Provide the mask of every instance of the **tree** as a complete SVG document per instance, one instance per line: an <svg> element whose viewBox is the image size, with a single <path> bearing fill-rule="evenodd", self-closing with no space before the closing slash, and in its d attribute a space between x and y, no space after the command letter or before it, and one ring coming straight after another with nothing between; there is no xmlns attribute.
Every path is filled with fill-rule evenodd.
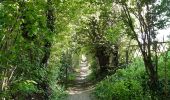
<svg viewBox="0 0 170 100"><path fill-rule="evenodd" d="M82 25L78 25L76 26L81 26L76 29L77 33L76 37L78 41L78 43L82 44L86 47L89 47L91 50L91 52L94 52L95 57L99 60L97 61L100 67L100 72L107 72L110 64L110 59L112 55L113 60L112 60L114 67L118 67L119 63L118 59L119 59L118 55L119 47L118 45L120 34L123 34L124 28L123 23L118 17L120 14L119 10L116 5L112 5L114 4L110 1L106 2L100 1L92 2L91 1L91 5L95 4L94 5L93 7L96 8L93 12L87 15L84 15L80 21L80 24Z"/></svg>
<svg viewBox="0 0 170 100"><path fill-rule="evenodd" d="M160 28L155 24L156 19L159 22L158 16L155 9L159 6L157 4L156 6L156 1L140 0L130 1L132 0L124 0L126 1L121 0L119 1L118 1L122 8L122 18L124 21L125 25L131 29L130 36L136 40L140 49L142 54L146 72L149 77L148 83L150 88L150 90L152 90L153 95L157 92L158 82L158 64L157 53L157 48L154 53L153 51L152 53L152 47L155 47L156 49L156 44L157 42L155 41L156 33L156 28ZM162 13L164 12L160 12L158 13Z"/></svg>

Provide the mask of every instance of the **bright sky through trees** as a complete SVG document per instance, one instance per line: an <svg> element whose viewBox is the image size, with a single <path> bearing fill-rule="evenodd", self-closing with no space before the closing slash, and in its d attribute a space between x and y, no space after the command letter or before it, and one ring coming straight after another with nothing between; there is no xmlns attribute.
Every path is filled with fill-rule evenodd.
<svg viewBox="0 0 170 100"><path fill-rule="evenodd" d="M168 41L169 40L168 36L170 35L170 28L165 28L167 29L159 30L158 32L159 34L157 36L158 41L163 42L163 40L164 38L164 41Z"/></svg>

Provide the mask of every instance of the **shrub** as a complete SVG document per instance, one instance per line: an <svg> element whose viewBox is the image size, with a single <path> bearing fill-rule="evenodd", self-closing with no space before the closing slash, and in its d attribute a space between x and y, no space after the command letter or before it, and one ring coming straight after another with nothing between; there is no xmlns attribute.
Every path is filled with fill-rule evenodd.
<svg viewBox="0 0 170 100"><path fill-rule="evenodd" d="M142 87L148 88L145 86L147 86L145 82L146 78L145 71L143 66L143 62L139 61L137 61L129 66L128 68L122 69L117 70L115 74L111 76L105 78L104 80L97 84L96 88L94 93L99 100L113 100L111 99L118 100L131 100L150 99L150 96L148 94L147 89L145 89Z"/></svg>

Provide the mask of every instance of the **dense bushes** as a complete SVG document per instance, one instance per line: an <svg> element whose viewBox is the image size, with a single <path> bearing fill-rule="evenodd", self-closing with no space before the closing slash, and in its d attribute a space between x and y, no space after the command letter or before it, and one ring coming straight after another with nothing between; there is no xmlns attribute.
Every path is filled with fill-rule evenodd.
<svg viewBox="0 0 170 100"><path fill-rule="evenodd" d="M115 100L137 100L142 98L145 99L150 97L148 96L147 95L147 91L144 91L143 87L142 86L146 85L144 80L146 79L145 71L144 70L143 63L141 61L137 61L136 63L131 64L128 68L122 69L117 70L115 74L106 78L104 81L102 81L96 86L94 94L96 95L99 100L103 100L105 99L110 100L114 99Z"/></svg>
<svg viewBox="0 0 170 100"><path fill-rule="evenodd" d="M150 100L151 98L150 90L149 90L147 81L148 79L148 78L145 72L144 66L142 60L138 59L140 60L135 59L137 60L135 61L126 68L122 69L118 69L115 74L104 79L104 80L97 84L94 93L99 100L105 100L103 99L112 100L142 100L140 99L146 100ZM154 95L154 98L161 99L161 100L167 98L165 99L169 98L169 95L168 95L170 88L169 79L170 81L169 74L169 70L170 72L168 65L169 67L170 63L169 61L166 62L167 67L166 71L167 69L167 79L165 77L165 64L163 56L160 56L159 63L159 81L158 86L160 87L154 87L158 89L158 91L157 95ZM165 95L166 91L167 93L166 98ZM166 81L166 79L167 80L167 84Z"/></svg>
<svg viewBox="0 0 170 100"><path fill-rule="evenodd" d="M49 65L47 79L46 79L50 87L51 91L50 100L62 100L63 96L64 98L66 94L65 91L64 86L60 85L62 84L57 84L59 80L58 79L60 75L60 73L63 73L60 71L61 63L59 63L59 61L52 57L51 59L51 63Z"/></svg>
<svg viewBox="0 0 170 100"><path fill-rule="evenodd" d="M58 67L60 67L59 59L58 55L62 55L60 54L61 49L54 50L59 54L55 56L54 54L52 58L50 54L51 54L55 51L51 51L54 46L54 39L56 39L56 33L58 33L61 31L55 32L54 26L55 19L53 15L54 12L52 10L58 7L54 4L53 0L38 0L34 1L30 0L19 0L15 1L7 0L1 0L0 3L0 62L0 99L7 100L13 100L11 99L20 100L24 100L33 98L39 100L44 100L46 94L46 98L50 99L58 100L62 96L64 89L58 85L56 81L59 73Z"/></svg>

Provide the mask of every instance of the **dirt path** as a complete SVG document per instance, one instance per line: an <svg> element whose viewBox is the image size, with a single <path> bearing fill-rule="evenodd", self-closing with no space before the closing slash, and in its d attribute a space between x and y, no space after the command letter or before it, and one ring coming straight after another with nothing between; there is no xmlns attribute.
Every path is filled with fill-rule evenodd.
<svg viewBox="0 0 170 100"><path fill-rule="evenodd" d="M91 94L93 90L93 86L88 85L90 84L87 79L87 78L90 73L90 71L88 67L87 62L81 62L80 66L80 70L79 73L78 73L74 84L73 87L69 87L67 92L68 92L69 95L68 96L66 100L95 100L92 96Z"/></svg>

